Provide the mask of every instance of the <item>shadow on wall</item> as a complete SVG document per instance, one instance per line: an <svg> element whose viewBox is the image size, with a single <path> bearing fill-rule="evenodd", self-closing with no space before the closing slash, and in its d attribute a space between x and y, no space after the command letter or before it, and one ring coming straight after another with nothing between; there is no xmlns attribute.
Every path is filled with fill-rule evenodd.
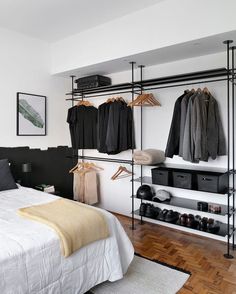
<svg viewBox="0 0 236 294"><path fill-rule="evenodd" d="M24 185L26 180L25 175L22 171L22 163L31 163L32 169L29 176L30 180L30 187L40 184L47 184L55 186L55 190L60 192L60 196L71 199L73 198L73 174L69 174L69 170L75 165L71 158L67 157L72 155L72 148L65 146L60 146L56 147L53 147L46 150L36 149L31 149L28 147L0 147L0 159L4 159L7 158L11 164L11 170L16 181L21 181L22 185Z"/></svg>

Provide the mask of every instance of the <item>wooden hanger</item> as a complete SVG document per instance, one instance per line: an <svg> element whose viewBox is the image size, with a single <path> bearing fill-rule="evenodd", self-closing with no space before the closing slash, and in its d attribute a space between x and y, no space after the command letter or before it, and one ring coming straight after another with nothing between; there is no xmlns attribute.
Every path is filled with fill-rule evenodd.
<svg viewBox="0 0 236 294"><path fill-rule="evenodd" d="M92 106L94 105L90 102L86 100L82 100L78 102L76 106L83 106L81 105L86 106Z"/></svg>
<svg viewBox="0 0 236 294"><path fill-rule="evenodd" d="M95 164L91 162L79 162L81 163L77 163L76 166L75 166L68 172L70 173L79 172L83 170L93 169L98 170L104 170L104 169Z"/></svg>
<svg viewBox="0 0 236 294"><path fill-rule="evenodd" d="M207 87L204 87L203 92L208 95L212 95L211 94Z"/></svg>
<svg viewBox="0 0 236 294"><path fill-rule="evenodd" d="M140 94L133 102L129 103L129 106L133 107L134 106L161 106L160 102L157 100L156 99L152 93L147 93L149 94Z"/></svg>
<svg viewBox="0 0 236 294"><path fill-rule="evenodd" d="M124 101L123 97L118 97L117 96L116 101L121 101L125 103L125 99Z"/></svg>
<svg viewBox="0 0 236 294"><path fill-rule="evenodd" d="M132 174L132 172L128 170L127 169L126 167L122 166L120 166L113 176L112 175L111 180L114 180L125 177L133 175ZM122 173L126 173L126 174L121 176Z"/></svg>
<svg viewBox="0 0 236 294"><path fill-rule="evenodd" d="M108 98L106 102L107 103L114 102L115 100L115 98Z"/></svg>

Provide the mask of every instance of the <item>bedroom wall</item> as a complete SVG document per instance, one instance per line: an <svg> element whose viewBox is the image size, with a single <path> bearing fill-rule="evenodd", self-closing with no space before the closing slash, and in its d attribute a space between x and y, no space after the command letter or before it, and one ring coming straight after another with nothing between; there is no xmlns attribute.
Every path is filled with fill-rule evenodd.
<svg viewBox="0 0 236 294"><path fill-rule="evenodd" d="M179 87L167 89L157 90L153 92L155 96L161 103L162 107L145 108L143 115L143 125L144 134L143 138L143 148L155 148L165 150L170 125L175 101L187 87ZM109 180L119 166L119 164L97 162L105 170L100 172L100 182L101 198L100 206L105 209L130 216L131 208L131 189L130 178L115 181ZM225 67L225 53L209 55L156 66L148 67L144 69L144 79L174 74L181 72L189 72L220 67ZM206 84L206 85L218 101L222 120L225 132L226 134L226 89L225 82ZM226 203L226 197L211 194L182 190L172 189L168 189L175 196L191 198L195 199L222 203ZM226 167L226 157L224 156L205 163L202 162L196 165L192 164L191 166L199 168L199 166L220 167ZM130 72L123 72L111 75L112 81L114 83L129 81L131 79ZM135 108L136 147L140 148L140 127L139 110ZM167 159L168 163L190 164L177 156L172 159ZM131 159L131 152L128 151L115 156L110 157ZM92 100L96 107L105 101L108 97L99 97ZM107 155L101 154L94 150L86 150L84 155L103 156ZM205 85L201 84L191 85L187 88L193 88L204 87ZM150 176L151 174L150 168L144 168L144 174ZM135 176L139 177L140 173L140 169L136 166L135 171ZM223 222L226 218L215 215L214 218ZM136 80L140 77L137 69L135 76ZM136 200L135 208L139 207L140 201ZM128 100L131 98L127 95L123 96ZM180 213L186 211L179 209ZM136 185L135 192L138 187ZM204 233L199 234L204 235Z"/></svg>
<svg viewBox="0 0 236 294"><path fill-rule="evenodd" d="M50 62L51 58L50 54L49 45L45 42L30 38L20 34L3 29L0 29L0 91L0 137L0 146L27 146L41 148L45 149L49 146L68 145L69 141L69 135L67 131L66 120L66 111L67 104L65 101L65 92L69 90L70 84L69 79L51 76L50 73ZM47 136L43 137L16 137L16 92L23 92L47 96L47 132Z"/></svg>

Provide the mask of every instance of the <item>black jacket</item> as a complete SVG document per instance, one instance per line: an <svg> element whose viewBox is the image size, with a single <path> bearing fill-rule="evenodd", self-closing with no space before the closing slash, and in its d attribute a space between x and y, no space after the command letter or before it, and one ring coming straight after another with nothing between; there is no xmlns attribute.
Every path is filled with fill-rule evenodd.
<svg viewBox="0 0 236 294"><path fill-rule="evenodd" d="M168 157L172 158L174 154L175 155L178 155L179 153L180 132L181 109L181 102L183 98L187 93L186 92L180 96L176 101L174 107L173 115L168 138L167 144L165 152L165 156Z"/></svg>

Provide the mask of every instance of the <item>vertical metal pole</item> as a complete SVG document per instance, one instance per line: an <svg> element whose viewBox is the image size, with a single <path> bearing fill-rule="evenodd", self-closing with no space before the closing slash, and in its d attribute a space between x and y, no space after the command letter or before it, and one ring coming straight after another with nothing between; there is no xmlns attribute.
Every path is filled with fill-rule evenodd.
<svg viewBox="0 0 236 294"><path fill-rule="evenodd" d="M235 72L234 68L235 64L234 55L235 46L234 46L230 49L232 49L232 150L232 161L233 167L232 165L233 173L233 214L233 231L235 227L235 191L234 193L235 187L235 119L235 103L234 98L235 94L234 87L235 76L234 78ZM232 240L233 246L233 251L235 248L235 240L234 231L233 234Z"/></svg>
<svg viewBox="0 0 236 294"><path fill-rule="evenodd" d="M135 230L134 219L134 162L133 158L134 148L134 134L135 136L134 129L134 118L133 107L132 109L132 137L131 141L132 147L132 161L131 165L132 169L132 180L131 178L132 186L132 220L132 224L131 229L134 230ZM130 62L131 66L131 72L132 90L132 103L134 100L134 68L135 62Z"/></svg>
<svg viewBox="0 0 236 294"><path fill-rule="evenodd" d="M142 151L143 147L143 106L141 103L140 116L140 121L141 119L140 126L140 148ZM143 92L143 88L142 84L143 78L143 71L144 65L141 65L139 66L140 70L140 81L141 83L140 94L144 93ZM140 167L141 185L143 184L143 166L141 165ZM141 224L143 224L143 216L141 216ZM143 203L143 199L141 197L141 204Z"/></svg>
<svg viewBox="0 0 236 294"><path fill-rule="evenodd" d="M73 75L69 76L71 77L71 86L72 100L72 108L74 105L74 80L75 76Z"/></svg>
<svg viewBox="0 0 236 294"><path fill-rule="evenodd" d="M227 150L228 155L227 158L228 183L227 200L227 253L223 256L228 259L234 258L233 257L230 253L230 143L231 145L230 136L230 57L229 55L230 51L229 47L232 42L231 40L227 40L223 42L223 43L227 45L227 139L228 143Z"/></svg>
<svg viewBox="0 0 236 294"><path fill-rule="evenodd" d="M74 105L74 83L75 75L71 75L70 78L71 76L71 92L72 94L71 93L72 97L72 108ZM76 158L76 154L76 150L74 149L72 149L72 157L75 158ZM76 159L72 161L75 162L76 162L76 160Z"/></svg>

